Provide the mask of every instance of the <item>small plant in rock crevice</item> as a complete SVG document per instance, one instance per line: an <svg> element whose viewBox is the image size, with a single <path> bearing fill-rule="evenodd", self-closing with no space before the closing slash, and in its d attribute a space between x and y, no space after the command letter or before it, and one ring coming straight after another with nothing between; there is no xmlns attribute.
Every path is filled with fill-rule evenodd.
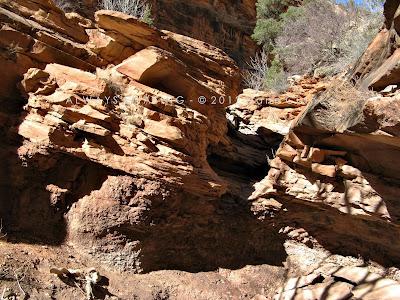
<svg viewBox="0 0 400 300"><path fill-rule="evenodd" d="M5 59L14 61L14 63L17 59L17 54L23 52L23 48L20 47L19 44L12 43L3 48L2 46L0 49L0 55L2 55Z"/></svg>
<svg viewBox="0 0 400 300"><path fill-rule="evenodd" d="M104 9L109 10L119 11L135 17L150 25L153 25L153 20L151 16L151 5L145 0L101 0L100 7Z"/></svg>
<svg viewBox="0 0 400 300"><path fill-rule="evenodd" d="M282 66L279 61L280 60L275 59L271 62L269 62L270 58L266 51L262 50L261 52L257 53L255 57L251 58L250 62L248 64L248 69L244 75L244 82L245 86L255 90L264 90L269 89L278 92L282 92L286 90L288 86L287 75L284 71Z"/></svg>
<svg viewBox="0 0 400 300"><path fill-rule="evenodd" d="M82 6L83 5L81 0L54 0L55 5L65 12L74 12L80 9Z"/></svg>

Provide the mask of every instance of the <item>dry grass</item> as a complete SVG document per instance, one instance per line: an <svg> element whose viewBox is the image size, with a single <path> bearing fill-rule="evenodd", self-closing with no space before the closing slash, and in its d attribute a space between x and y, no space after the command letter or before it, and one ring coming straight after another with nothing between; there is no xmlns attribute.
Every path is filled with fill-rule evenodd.
<svg viewBox="0 0 400 300"><path fill-rule="evenodd" d="M151 17L151 8L150 4L148 4L146 0L102 0L100 3L101 8L109 10L119 11L135 17L151 25L153 21Z"/></svg>
<svg viewBox="0 0 400 300"><path fill-rule="evenodd" d="M79 10L82 6L82 1L78 0L54 0L54 2L57 6L58 7L65 12L73 12Z"/></svg>
<svg viewBox="0 0 400 300"><path fill-rule="evenodd" d="M311 116L313 120L312 121L317 127L321 127L330 131L342 132L362 121L363 115L362 111L367 100L373 96L373 92L362 88L356 84L352 83L347 80L338 78L332 81L331 87L314 99L310 109L313 109Z"/></svg>

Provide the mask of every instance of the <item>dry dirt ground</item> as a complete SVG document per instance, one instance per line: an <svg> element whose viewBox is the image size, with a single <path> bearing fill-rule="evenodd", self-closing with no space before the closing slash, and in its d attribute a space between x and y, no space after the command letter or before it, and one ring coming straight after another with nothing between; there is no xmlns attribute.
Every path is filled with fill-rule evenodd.
<svg viewBox="0 0 400 300"><path fill-rule="evenodd" d="M287 241L284 246L288 256L286 261L282 266L260 265L250 265L236 270L222 269L207 272L191 273L175 270L165 270L141 274L116 273L99 267L95 262L76 257L73 249L66 245L54 247L50 246L2 241L0 245L0 291L3 299L87 299L84 284L61 279L49 271L53 267L86 270L93 267L103 276L100 283L94 290L95 299L252 299L259 294L265 296L257 299L271 299L277 290L287 278L308 273L312 270L328 264L347 266L367 266L374 272L387 275L399 281L400 275L399 270L386 270L376 264L366 263L360 259L335 255L331 255L327 252L320 249L312 249L293 241Z"/></svg>

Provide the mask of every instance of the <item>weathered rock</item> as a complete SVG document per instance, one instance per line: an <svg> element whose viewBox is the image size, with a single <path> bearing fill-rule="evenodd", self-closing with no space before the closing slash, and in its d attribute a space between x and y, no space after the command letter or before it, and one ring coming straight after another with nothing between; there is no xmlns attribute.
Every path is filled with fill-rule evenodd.
<svg viewBox="0 0 400 300"><path fill-rule="evenodd" d="M381 277L377 274L372 273L365 267L343 267L333 273L332 272L332 276L336 278L345 280L355 285L359 285L366 282L371 282L375 281Z"/></svg>
<svg viewBox="0 0 400 300"><path fill-rule="evenodd" d="M366 283L358 286L353 290L354 297L360 299L371 300L375 299L390 300L394 300L399 297L400 289L400 284L396 281L389 279L385 279L381 278L370 283Z"/></svg>
<svg viewBox="0 0 400 300"><path fill-rule="evenodd" d="M128 40L131 45L136 49L141 49L152 46L156 47L170 53L168 61L178 66L182 63L187 66L190 71L190 75L201 83L206 83L205 87L209 87L214 91L213 95L234 101L240 89L240 76L239 71L232 60L227 57L221 50L210 45L190 38L166 31L160 31L140 21L135 18L121 13L108 11L98 11L95 16L99 26L107 32L112 31L117 32ZM131 59L142 59L147 56L149 60L151 51L154 60L156 48L149 48L135 58ZM194 102L199 99L186 99ZM207 98L207 102L211 102L212 98ZM212 76L206 76L210 73L215 74ZM171 58L172 53L177 58ZM202 96L208 97L211 95L207 94ZM168 92L174 94L174 90ZM181 94L175 93L175 97ZM167 67L166 71L172 70Z"/></svg>
<svg viewBox="0 0 400 300"><path fill-rule="evenodd" d="M373 41L352 71L352 78L361 78L361 82L364 87L370 87L379 90L384 90L387 86L395 84L395 85L399 84L400 67L398 63L400 52L398 52L400 28L399 30L398 11L399 3L395 0L389 0L385 2L385 26Z"/></svg>
<svg viewBox="0 0 400 300"><path fill-rule="evenodd" d="M256 16L255 1L251 0L238 3L232 3L228 1L219 1L212 3L205 1L189 1L184 3L173 0L167 0L163 1L152 1L156 25L163 28L210 43L224 50L232 57L240 61L246 61L249 57L253 56L257 48L255 42L250 38L255 24Z"/></svg>
<svg viewBox="0 0 400 300"><path fill-rule="evenodd" d="M347 102L320 102L313 96L327 89L329 83L311 78L293 78L293 84L284 95L246 90L229 112L227 121L225 108L236 101L240 88L240 74L234 62L222 51L206 43L167 31L161 31L124 14L106 11L97 12L96 22L74 15L65 15L51 3L43 0L25 1L1 2L0 18L3 24L0 42L2 48L16 42L20 45L1 58L10 70L1 85L6 97L8 87L17 91L16 82L22 80L20 88L27 100L15 95L11 100L18 102L9 115L3 105L0 110L0 196L9 201L0 201L1 218L13 238L21 236L34 243L54 244L57 253L60 245L84 261L99 265L109 272L124 272L113 278L112 283L125 298L137 297L125 288L136 273L167 269L181 270L172 277L177 281L197 275L182 272L214 271L206 274L225 289L202 294L203 298L270 298L286 277L297 276L285 285L283 297L314 297L324 298L327 291L334 297L349 298L357 288L374 280L375 272L363 279L364 269L325 270L302 276L303 271L325 259L338 260L334 253L357 254L390 267L399 262L399 242L392 237L398 235L398 166L393 162L398 150L397 91L393 90L382 96L367 99L364 106L352 105L349 111ZM143 298L162 298L147 278L159 278L156 271L146 277L134 277L145 283L134 287L144 289ZM168 281L172 297L193 299L203 291L193 294L189 288L176 293L175 284ZM264 266L278 274L260 284L254 284ZM297 265L294 255L305 261ZM206 97L204 104L197 101L200 96ZM69 294L59 298L78 298ZM276 158L274 150L281 143ZM247 274L242 268L250 264ZM185 101L176 101L179 94ZM50 15L44 19L44 10Z"/></svg>
<svg viewBox="0 0 400 300"><path fill-rule="evenodd" d="M324 279L321 275L316 273L313 273L308 275L300 277L291 278L286 281L284 287L282 288L282 292L284 292L295 289L302 288L306 286L310 285Z"/></svg>
<svg viewBox="0 0 400 300"><path fill-rule="evenodd" d="M347 266L343 266L326 263L312 273L305 276L288 279L283 287L273 299L366 299L396 299L399 287L399 282L386 278L370 271L367 267Z"/></svg>
<svg viewBox="0 0 400 300"><path fill-rule="evenodd" d="M206 42L224 50L239 63L245 62L254 55L258 47L251 37L256 20L256 1L252 0L248 0L238 3L234 3L224 0L211 3L207 1L192 1L182 2L174 0L164 0L160 1L150 0L148 2L151 6L151 15L154 20L155 27L164 29L197 39ZM75 8L80 12L84 13L87 17L91 17L98 6L99 0L84 0L83 5Z"/></svg>
<svg viewBox="0 0 400 300"><path fill-rule="evenodd" d="M0 36L0 45L3 54L0 58L2 65L7 66L9 73L5 80L0 85L0 94L2 98L15 96L17 94L16 83L21 80L24 73L30 68L44 68L45 64L50 63L58 63L85 70L93 71L98 66L106 66L104 60L85 47L85 43L89 40L87 35L77 19L67 19L63 12L59 9L50 1L3 1L0 5L0 18L3 24Z"/></svg>
<svg viewBox="0 0 400 300"><path fill-rule="evenodd" d="M400 170L396 162L400 151L400 141L398 137L399 112L398 105L398 92L371 95L369 91L363 90L363 86L379 87L374 83L368 83L368 79L380 72L392 78L397 78L390 68L380 67L390 62L394 53L384 52L392 48L395 39L390 39L395 33L392 17L398 6L397 1L386 1L385 10L388 27L380 33L359 63L357 71L362 74L361 85L354 85L345 81L332 81L326 92L317 94L292 124L291 131L285 138L277 152L277 157L272 162L268 176L255 185L255 189L250 198L257 208L257 197L261 203L266 197L278 199L288 211L285 216L313 232L314 237L330 248L339 251L329 233L322 234L317 228L335 231L345 253L363 253L367 255L363 245L371 243L380 250L372 256L383 263L389 256L394 262L400 259L395 250L399 245L387 236L380 235L380 239L371 238L374 232L388 230L397 236L400 212L395 195L399 193L399 179ZM290 213L290 206L313 210L317 207L321 212L326 211L325 220L321 217L316 220L309 219L300 213ZM335 226L346 221L356 226L342 237ZM365 241L359 241L361 235ZM335 225L328 225L332 221ZM339 218L337 222L333 218ZM350 236L354 238L352 242Z"/></svg>
<svg viewBox="0 0 400 300"><path fill-rule="evenodd" d="M228 107L228 118L232 125L240 132L246 135L250 135L259 136L270 144L272 149L281 142L283 136L289 133L290 128L307 104L317 92L324 90L327 84L314 78L302 77L291 86L288 91L280 95L273 92L265 92L246 89L237 99L238 102Z"/></svg>
<svg viewBox="0 0 400 300"><path fill-rule="evenodd" d="M313 300L320 300L324 299L337 300L342 300L351 298L352 294L351 289L352 285L342 282L333 283L328 281L327 283L323 283L317 284L313 286L299 289L295 289L284 292L277 295L272 299L277 300Z"/></svg>

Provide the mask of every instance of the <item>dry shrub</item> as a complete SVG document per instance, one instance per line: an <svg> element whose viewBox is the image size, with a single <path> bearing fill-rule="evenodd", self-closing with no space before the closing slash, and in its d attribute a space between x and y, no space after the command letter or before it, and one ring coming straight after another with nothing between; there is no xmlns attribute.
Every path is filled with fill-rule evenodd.
<svg viewBox="0 0 400 300"><path fill-rule="evenodd" d="M53 0L57 7L58 7L65 12L74 12L78 10L83 6L82 1L78 0Z"/></svg>
<svg viewBox="0 0 400 300"><path fill-rule="evenodd" d="M137 99L128 99L119 103L119 110L121 114L122 119L126 125L127 124L134 125L134 126L141 127L143 126L143 113L144 109L143 106L139 105Z"/></svg>
<svg viewBox="0 0 400 300"><path fill-rule="evenodd" d="M363 109L366 101L375 94L371 91L367 90L347 80L337 78L333 81L331 87L326 90L325 92L314 98L312 103L309 107L311 121L315 127L334 132L342 132L362 121L363 115Z"/></svg>
<svg viewBox="0 0 400 300"><path fill-rule="evenodd" d="M248 64L249 69L245 73L244 80L245 86L255 90L263 90L265 83L265 78L268 71L268 61L269 61L267 53L265 51L261 51L251 58Z"/></svg>
<svg viewBox="0 0 400 300"><path fill-rule="evenodd" d="M264 50L255 55L248 64L249 69L245 72L244 77L244 83L246 87L256 90L272 90L276 92L282 92L288 88L287 76L282 67L280 63L276 59L271 62L269 56L265 50Z"/></svg>
<svg viewBox="0 0 400 300"><path fill-rule="evenodd" d="M313 72L319 68L329 75L335 74L340 72L350 65L354 63L366 48L372 39L377 33L382 22L382 15L376 11L371 11L365 7L353 6L349 5L345 6L336 4L332 1L328 0L316 0L307 2L302 7L296 8L291 8L286 15L282 31L278 36L276 40L276 49L290 74L301 74Z"/></svg>
<svg viewBox="0 0 400 300"><path fill-rule="evenodd" d="M151 8L150 4L148 4L146 0L102 0L100 5L103 9L110 10L119 11L124 13L135 17L142 20L152 26L153 21L151 17Z"/></svg>
<svg viewBox="0 0 400 300"><path fill-rule="evenodd" d="M4 230L3 226L3 222L1 218L0 220L0 241L5 239L7 235Z"/></svg>

